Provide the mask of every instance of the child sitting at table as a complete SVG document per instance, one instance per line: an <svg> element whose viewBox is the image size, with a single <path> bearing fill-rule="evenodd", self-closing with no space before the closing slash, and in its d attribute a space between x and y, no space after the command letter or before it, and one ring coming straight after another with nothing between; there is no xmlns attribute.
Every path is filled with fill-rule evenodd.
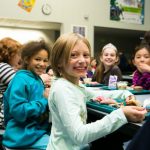
<svg viewBox="0 0 150 150"><path fill-rule="evenodd" d="M148 44L144 43L142 43L142 44L136 47L133 55L133 63L136 67L138 69L134 72L133 79L133 87L136 86L140 86L144 89L149 90L150 88L150 71L149 73L148 69L150 65L150 46Z"/></svg>
<svg viewBox="0 0 150 150"><path fill-rule="evenodd" d="M105 45L100 53L100 58L99 56L100 62L100 63L97 67L95 71L95 75L94 73L92 81L96 81L103 84L108 85L110 76L112 75L113 76L117 76L117 81L123 80L122 79L122 74L120 68L117 66L119 62L119 54L117 49L113 44L109 43L110 44Z"/></svg>
<svg viewBox="0 0 150 150"><path fill-rule="evenodd" d="M88 91L85 87L79 84L80 77L86 75L88 66L90 62L91 49L88 40L84 37L79 34L75 33L71 33L62 35L57 39L52 49L50 59L52 68L56 77L51 86L51 91L49 97L49 106L52 116L52 121L51 138L49 139L49 143L46 150L74 150L82 150L86 148L89 149L88 143L105 136L113 132L129 121L135 122L139 122L143 120L146 112L142 107L130 106L125 106L114 111L103 118L94 122L87 124L87 113L86 102L92 98L96 96L92 91ZM101 94L104 92L100 92Z"/></svg>
<svg viewBox="0 0 150 150"><path fill-rule="evenodd" d="M20 54L22 46L23 45L14 39L9 37L6 37L0 40L0 129L4 129L5 128L4 125L3 101L3 94L7 88L7 87L11 80L14 76L15 72L21 68L21 58Z"/></svg>
<svg viewBox="0 0 150 150"><path fill-rule="evenodd" d="M91 57L90 64L88 67L87 74L87 76L86 74L87 78L92 78L94 73L96 69L97 63L96 59L93 57Z"/></svg>
<svg viewBox="0 0 150 150"><path fill-rule="evenodd" d="M50 54L50 50L49 46L43 41L31 41L23 46L21 54L22 62L22 69L17 72L12 80L9 85L4 95L4 118L6 127L5 132L3 136L3 146L14 149L36 149L45 150L49 139L49 121L48 114L49 116L48 105L48 100L47 100L49 92L49 88L45 88L44 84L40 76L46 69L48 65Z"/></svg>

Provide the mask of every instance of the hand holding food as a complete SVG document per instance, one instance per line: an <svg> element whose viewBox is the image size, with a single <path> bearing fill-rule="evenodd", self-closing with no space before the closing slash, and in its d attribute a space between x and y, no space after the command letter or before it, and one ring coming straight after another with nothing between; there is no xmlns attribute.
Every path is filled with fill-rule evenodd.
<svg viewBox="0 0 150 150"><path fill-rule="evenodd" d="M150 66L149 65L145 63L141 63L140 65L139 63L138 70L139 68L140 72L144 73L142 72L150 72Z"/></svg>
<svg viewBox="0 0 150 150"><path fill-rule="evenodd" d="M132 106L126 106L121 108L123 111L128 121L135 122L142 122L144 120L145 116L146 112L147 113L146 109L142 107Z"/></svg>
<svg viewBox="0 0 150 150"><path fill-rule="evenodd" d="M135 96L133 95L132 95L126 98L126 105L137 106L141 106L141 105L140 101L136 100Z"/></svg>

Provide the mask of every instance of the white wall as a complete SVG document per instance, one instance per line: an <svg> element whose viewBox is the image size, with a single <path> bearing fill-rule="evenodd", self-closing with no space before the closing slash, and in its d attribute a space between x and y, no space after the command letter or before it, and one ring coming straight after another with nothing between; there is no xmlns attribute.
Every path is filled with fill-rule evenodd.
<svg viewBox="0 0 150 150"><path fill-rule="evenodd" d="M30 14L16 5L18 4L19 0L3 0L5 1L1 1L0 10L0 18L20 19L27 20L37 21L56 22L61 23L61 33L70 32L71 30L71 26L74 25L80 25L87 26L88 31L87 33L87 37L89 40L93 49L94 45L93 47L94 31L94 26L110 27L127 29L144 30L150 30L150 17L149 12L150 0L145 0L145 23L144 25L134 24L130 24L112 21L109 20L109 5L110 1L108 0L36 0L35 6L34 7ZM50 4L52 8L52 12L49 16L42 14L41 7L46 2ZM84 19L85 14L89 16L88 20Z"/></svg>
<svg viewBox="0 0 150 150"><path fill-rule="evenodd" d="M3 27L1 28L0 29L0 39L4 38L5 37L10 37L18 41L22 44L27 43L29 41L41 40L43 39L47 42L48 42L52 45L54 43L55 37L55 33L54 31L46 30L47 31L43 30L35 30L31 29L15 28Z"/></svg>

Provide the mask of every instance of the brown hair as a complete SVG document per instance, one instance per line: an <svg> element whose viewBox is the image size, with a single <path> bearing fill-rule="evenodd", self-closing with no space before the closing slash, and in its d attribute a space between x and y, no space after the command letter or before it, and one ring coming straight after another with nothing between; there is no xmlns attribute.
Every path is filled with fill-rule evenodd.
<svg viewBox="0 0 150 150"><path fill-rule="evenodd" d="M23 46L21 55L22 61L22 65L23 69L27 69L28 64L27 61L28 60L33 56L39 52L40 50L45 49L43 50L47 51L48 55L48 60L50 57L50 52L51 48L47 43L46 44L44 40L40 40L42 41L31 41L27 43Z"/></svg>
<svg viewBox="0 0 150 150"><path fill-rule="evenodd" d="M133 60L135 56L138 51L144 48L147 49L147 50L150 54L150 45L147 43L141 43L140 45L136 46L133 52L132 56L132 60Z"/></svg>
<svg viewBox="0 0 150 150"><path fill-rule="evenodd" d="M66 64L67 64L69 60L70 54L71 51L78 42L81 41L85 43L89 49L90 53L91 52L91 48L89 43L87 39L81 35L76 33L67 33L69 34L64 34L59 37L54 44L54 46L53 46L50 58L50 62L55 75L57 76L55 77L61 77L61 75L64 71L64 68Z"/></svg>
<svg viewBox="0 0 150 150"><path fill-rule="evenodd" d="M22 47L22 44L21 44L17 41L9 37L7 37L0 40L0 62L4 62L9 64L9 62L13 56L15 56L18 52L18 56L19 55L21 51L20 51Z"/></svg>
<svg viewBox="0 0 150 150"><path fill-rule="evenodd" d="M144 35L144 38L141 43L143 44L146 43L150 45L150 31L146 31Z"/></svg>

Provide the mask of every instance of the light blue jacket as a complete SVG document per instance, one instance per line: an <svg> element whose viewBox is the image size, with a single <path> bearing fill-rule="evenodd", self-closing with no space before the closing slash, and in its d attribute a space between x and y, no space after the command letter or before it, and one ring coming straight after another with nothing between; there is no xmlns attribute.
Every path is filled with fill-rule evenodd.
<svg viewBox="0 0 150 150"><path fill-rule="evenodd" d="M86 124L87 117L87 113L86 102L90 99L97 95L91 91L86 91L88 90L84 87L77 86L66 80L62 78L55 80L52 85L51 88L49 99L49 105L52 116L52 124L51 137L48 145L47 150L79 150L83 145L91 142L112 132L116 130L127 122L127 120L122 110L123 109L119 109L114 111L110 114L106 116L102 119L92 123L88 124ZM103 91L98 93L96 94L98 95L103 95ZM120 96L124 95L122 91L119 95L119 97ZM113 97L113 93L110 93L110 96ZM130 94L132 93L126 93L125 91L126 95Z"/></svg>
<svg viewBox="0 0 150 150"><path fill-rule="evenodd" d="M16 73L16 74L10 83L5 93L4 94L4 116L6 128L3 138L3 145L10 148L21 148L28 147L35 143L41 136L47 133L48 128L49 124L48 122L48 118L45 117L44 113L47 112L48 108L48 103L47 99L43 97L44 86L42 81L40 77L33 73L29 71L25 70L21 70Z"/></svg>

